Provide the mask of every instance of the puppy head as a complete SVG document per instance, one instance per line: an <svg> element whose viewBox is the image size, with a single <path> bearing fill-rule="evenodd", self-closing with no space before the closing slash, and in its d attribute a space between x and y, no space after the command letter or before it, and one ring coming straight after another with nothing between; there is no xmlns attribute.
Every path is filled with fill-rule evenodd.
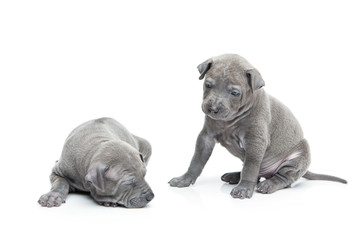
<svg viewBox="0 0 360 240"><path fill-rule="evenodd" d="M136 149L125 143L115 143L114 146L107 146L95 157L95 161L91 165L85 179L86 184L89 189L92 196L97 202L106 206L124 206L130 208L139 208L144 207L153 199L154 195L151 189L144 179L146 172L146 168L141 154Z"/></svg>
<svg viewBox="0 0 360 240"><path fill-rule="evenodd" d="M204 89L202 108L203 112L211 118L217 120L222 120L226 121L231 120L236 117L241 107L245 105L248 99L259 89L265 85L265 84L259 72L245 59L235 54L227 54L209 59L199 65L198 68L200 75L199 80L205 78L203 88Z"/></svg>

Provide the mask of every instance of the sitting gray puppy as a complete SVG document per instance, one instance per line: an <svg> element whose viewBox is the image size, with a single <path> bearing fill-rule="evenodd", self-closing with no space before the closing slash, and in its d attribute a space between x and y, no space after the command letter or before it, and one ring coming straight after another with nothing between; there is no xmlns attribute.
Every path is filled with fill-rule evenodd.
<svg viewBox="0 0 360 240"><path fill-rule="evenodd" d="M244 161L242 172L227 173L222 176L222 180L231 184L238 184L231 192L232 197L243 199L252 197L255 186L260 193L272 193L280 189L288 187L301 177L311 179L336 181L346 183L343 179L331 176L312 173L307 170L310 164L310 150L299 123L287 107L276 99L266 93L262 88L265 84L259 72L243 58L234 54L227 54L209 59L197 67L201 75L199 79L205 78L202 110L206 114L204 126L197 139L195 153L187 172L183 175L173 179L169 182L171 186L180 187L186 187L194 183L201 173L213 150L215 143L219 142L232 154ZM267 179L259 183L260 177Z"/></svg>
<svg viewBox="0 0 360 240"><path fill-rule="evenodd" d="M66 140L61 157L54 167L50 176L50 180L52 185L50 192L41 196L38 202L42 206L50 207L59 206L66 201L65 199L69 192L81 191L82 192L90 192L91 196L100 204L106 206L123 206L131 208L138 208L143 207L153 199L154 195L148 184L145 182L144 177L146 173L146 166L149 160L151 153L151 147L148 141L132 134L122 125L113 119L109 118L102 118L93 120L84 123L72 131Z"/></svg>

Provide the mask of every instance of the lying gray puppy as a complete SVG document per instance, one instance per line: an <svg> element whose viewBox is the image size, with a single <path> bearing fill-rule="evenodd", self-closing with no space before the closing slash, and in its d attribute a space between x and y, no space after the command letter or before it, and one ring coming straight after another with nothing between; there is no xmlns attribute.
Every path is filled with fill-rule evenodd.
<svg viewBox="0 0 360 240"><path fill-rule="evenodd" d="M113 119L109 118L102 118L93 120L84 123L72 131L66 140L61 157L54 167L50 176L50 180L52 185L50 192L41 196L38 202L42 206L50 207L59 206L66 201L65 199L69 192L81 191L82 192L90 192L91 196L100 204L106 206L123 206L131 208L138 208L143 207L153 199L154 195L148 184L145 182L144 177L146 173L146 166L149 160L151 153L151 147L148 141L132 134L122 125Z"/></svg>
<svg viewBox="0 0 360 240"><path fill-rule="evenodd" d="M194 183L201 173L213 150L215 143L219 142L232 154L244 161L242 172L227 173L222 176L222 180L231 184L238 184L230 193L235 198L251 198L255 187L262 193L272 193L280 189L288 187L301 177L311 179L336 181L346 183L343 179L331 176L312 173L307 170L310 164L310 150L299 123L287 107L261 89L265 84L259 72L243 58L234 54L227 54L209 59L197 67L201 75L199 79L205 78L202 110L206 114L204 126L197 139L195 153L187 172L183 175L173 179L169 182L171 186L180 187L186 187ZM259 183L260 177L267 179Z"/></svg>

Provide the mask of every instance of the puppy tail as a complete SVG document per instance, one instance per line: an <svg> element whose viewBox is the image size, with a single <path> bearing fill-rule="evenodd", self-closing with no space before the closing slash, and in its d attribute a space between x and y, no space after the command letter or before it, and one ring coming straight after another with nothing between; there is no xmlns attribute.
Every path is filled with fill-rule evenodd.
<svg viewBox="0 0 360 240"><path fill-rule="evenodd" d="M333 176L328 175L320 174L313 173L309 171L307 171L303 177L309 180L318 180L333 181L342 183L347 184L347 181L341 178L340 178Z"/></svg>

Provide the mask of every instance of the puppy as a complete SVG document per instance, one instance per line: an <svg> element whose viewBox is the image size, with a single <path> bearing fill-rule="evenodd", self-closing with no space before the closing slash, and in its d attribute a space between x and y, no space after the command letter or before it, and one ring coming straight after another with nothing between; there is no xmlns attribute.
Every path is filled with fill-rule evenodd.
<svg viewBox="0 0 360 240"><path fill-rule="evenodd" d="M265 92L262 87L266 84L258 71L243 57L233 54L226 54L206 60L197 67L201 75L199 79L205 78L203 90L203 98L202 109L206 116L204 126L197 139L195 152L187 172L183 175L170 181L170 186L179 187L186 187L194 183L201 173L213 150L215 144L219 143L226 148L229 152L243 161L243 167L242 172L228 173L222 176L222 180L231 184L238 184L231 192L232 197L243 199L252 197L255 186L260 193L271 193L289 186L300 178L336 181L346 183L343 179L327 175L322 175L309 172L308 168L310 164L310 151L308 143L305 139L300 125L290 110L279 101ZM259 183L260 177L267 179Z"/></svg>
<svg viewBox="0 0 360 240"><path fill-rule="evenodd" d="M89 192L96 202L105 206L123 206L131 208L139 208L143 207L154 198L154 194L144 178L146 173L146 166L149 160L151 153L151 147L148 141L132 134L122 125L113 119L109 118L101 118L86 122L74 129L67 138L62 151L61 157L54 167L50 176L50 180L52 185L50 192L41 196L38 202L42 206L50 207L59 206L64 202L69 192L79 191L84 192Z"/></svg>

